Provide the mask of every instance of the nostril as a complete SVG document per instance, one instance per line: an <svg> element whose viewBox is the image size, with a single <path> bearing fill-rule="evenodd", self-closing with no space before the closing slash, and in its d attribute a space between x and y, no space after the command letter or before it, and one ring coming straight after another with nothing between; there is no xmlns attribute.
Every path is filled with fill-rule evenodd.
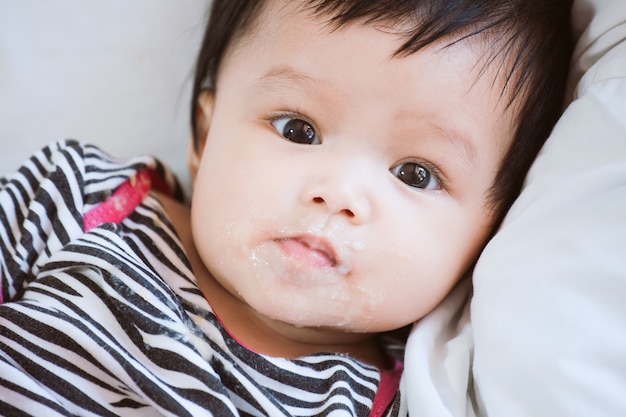
<svg viewBox="0 0 626 417"><path fill-rule="evenodd" d="M342 210L342 213L346 215L347 217L351 218L355 217L355 215L353 211L349 209L346 209Z"/></svg>
<svg viewBox="0 0 626 417"><path fill-rule="evenodd" d="M328 207L331 211L335 212L335 213L343 215L349 218L355 218L356 216L355 212L349 208L345 208L341 209L338 207ZM327 204L326 198L318 196L314 196L316 197L312 197L310 201L315 204ZM339 209L336 212L335 209Z"/></svg>

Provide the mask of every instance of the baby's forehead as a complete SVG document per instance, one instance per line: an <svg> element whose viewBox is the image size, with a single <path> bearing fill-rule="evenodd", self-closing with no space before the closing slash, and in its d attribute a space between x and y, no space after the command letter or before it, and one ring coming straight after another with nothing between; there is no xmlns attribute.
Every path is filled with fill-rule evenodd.
<svg viewBox="0 0 626 417"><path fill-rule="evenodd" d="M243 43L254 42L256 47L261 47L268 34L283 28L284 32L271 39L289 43L295 32L291 23L297 26L302 23L302 18L309 20L324 34L340 33L354 27L363 27L394 35L391 39L397 39L389 49L387 59L391 61L409 59L420 51L430 48L439 50L441 57L459 54L472 54L472 61L465 66L466 76L472 79L469 90L483 79L487 79L491 90L497 90L498 102L492 104L502 117L508 117L509 112L518 113L520 107L516 104L524 98L521 94L513 94L510 82L516 75L514 69L515 57L502 41L502 34L497 29L477 30L478 25L454 26L455 31L446 34L432 33L436 28L427 25L436 25L431 20L419 17L421 12L413 14L411 20L407 18L398 18L393 13L359 17L355 14L343 14L342 3L322 0L310 1L295 1L270 0L264 3L253 25L251 35ZM319 53L321 61L332 54L330 50L340 45L330 43L324 53L317 50L306 50L307 54ZM362 53L369 53L365 48Z"/></svg>
<svg viewBox="0 0 626 417"><path fill-rule="evenodd" d="M530 54L518 50L525 39L526 31L522 30L523 23L513 18L514 4L504 8L501 2L494 1L493 8L499 7L505 11L497 14L488 8L477 8L475 2L471 0L459 1L452 5L433 0L403 1L387 1L382 7L380 1L346 0L268 0L261 2L249 33L253 33L270 23L263 17L276 16L280 19L289 19L296 14L303 14L309 19L323 23L326 31L336 31L352 25L362 25L376 28L384 32L396 34L399 40L398 47L393 53L392 57L408 56L424 48L436 43L442 48L460 43L479 52L483 59L477 62L475 67L477 76L487 75L495 80L504 79L501 85L503 98L511 102L519 93L526 77L520 77L516 68L524 66L523 59L528 59ZM514 79L517 85L512 87L513 91L507 92L505 88ZM503 77L497 76L504 71Z"/></svg>

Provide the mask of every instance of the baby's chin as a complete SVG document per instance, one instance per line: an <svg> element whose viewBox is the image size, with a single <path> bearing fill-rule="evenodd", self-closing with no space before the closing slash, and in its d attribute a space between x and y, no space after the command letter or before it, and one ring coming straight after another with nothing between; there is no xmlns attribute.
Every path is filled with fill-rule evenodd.
<svg viewBox="0 0 626 417"><path fill-rule="evenodd" d="M324 333L330 336L334 334L351 334L355 336L359 334L368 335L375 332L386 331L386 328L381 329L374 316L370 316L358 313L354 306L345 308L330 304L323 300L302 299L298 300L296 296L288 299L262 301L254 300L246 301L256 313L273 322L280 327L290 327L299 333L304 333L308 331L312 334L319 333L321 337Z"/></svg>

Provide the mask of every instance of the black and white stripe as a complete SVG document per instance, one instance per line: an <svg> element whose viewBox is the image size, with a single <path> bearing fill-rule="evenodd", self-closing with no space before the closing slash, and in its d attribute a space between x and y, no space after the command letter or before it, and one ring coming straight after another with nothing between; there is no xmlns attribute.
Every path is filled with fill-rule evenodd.
<svg viewBox="0 0 626 417"><path fill-rule="evenodd" d="M195 284L188 260L158 201L149 196L122 224L105 224L83 233L82 215L140 170L149 167L159 172L179 197L183 195L169 171L153 158L138 158L122 164L92 146L70 141L55 143L36 154L12 176L0 180L0 277L3 303L0 307L0 415L17 416L138 416L166 415L171 416L314 416L368 416L380 377L378 370L339 355L314 355L294 360L267 357L248 351L232 339L216 318ZM387 415L399 415L405 412L397 396Z"/></svg>

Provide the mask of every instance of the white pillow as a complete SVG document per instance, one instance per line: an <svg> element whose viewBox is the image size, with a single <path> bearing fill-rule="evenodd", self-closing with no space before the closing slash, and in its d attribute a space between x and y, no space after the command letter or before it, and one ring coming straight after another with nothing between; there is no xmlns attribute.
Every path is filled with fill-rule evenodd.
<svg viewBox="0 0 626 417"><path fill-rule="evenodd" d="M414 328L407 347L406 370L402 388L408 400L410 415L459 416L465 415L545 417L564 416L626 416L626 2L622 0L576 0L574 7L574 26L579 38L572 67L570 84L574 100L568 107L531 169L522 193L512 208L500 230L482 254L473 277L474 293L471 302L471 318L462 294L455 294Z"/></svg>

